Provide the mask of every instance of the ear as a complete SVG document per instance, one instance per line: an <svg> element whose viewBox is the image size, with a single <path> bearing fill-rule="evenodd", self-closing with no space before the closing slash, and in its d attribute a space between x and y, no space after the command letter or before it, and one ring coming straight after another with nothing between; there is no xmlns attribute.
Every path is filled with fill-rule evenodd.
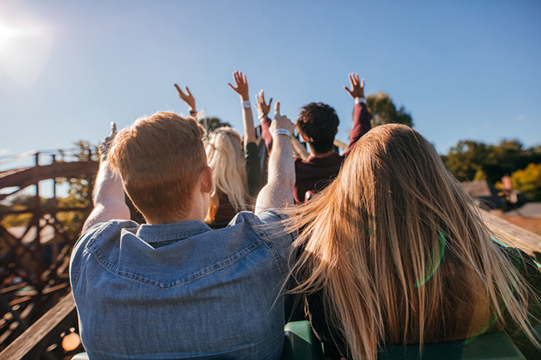
<svg viewBox="0 0 541 360"><path fill-rule="evenodd" d="M212 174L212 169L208 166L207 166L203 169L201 179L201 191L205 193L209 193L211 192L213 187Z"/></svg>

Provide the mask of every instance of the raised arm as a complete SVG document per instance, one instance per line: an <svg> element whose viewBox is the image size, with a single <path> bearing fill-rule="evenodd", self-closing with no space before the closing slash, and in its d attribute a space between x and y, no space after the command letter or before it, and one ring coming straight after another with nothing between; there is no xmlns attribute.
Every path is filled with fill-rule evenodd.
<svg viewBox="0 0 541 360"><path fill-rule="evenodd" d="M295 128L295 124L290 121L286 116L280 115L280 103L277 102L275 108L275 116L270 129L273 137L274 147L269 159L268 178L268 182L259 193L256 204L255 213L257 214L265 209L274 208L284 208L294 204L293 193L293 187L295 184L295 172L294 161L292 154L291 135Z"/></svg>
<svg viewBox="0 0 541 360"><path fill-rule="evenodd" d="M191 93L188 87L184 88L186 89L186 93L182 91L182 89L175 83L174 85L177 91L179 98L180 98L188 104L190 108L190 116L195 118L197 117L197 113L195 99Z"/></svg>
<svg viewBox="0 0 541 360"><path fill-rule="evenodd" d="M344 155L346 155L350 152L357 141L371 129L371 123L372 115L368 110L366 103L364 92L365 83L363 78L360 82L358 74L351 73L349 76L351 86L351 90L346 87L343 88L354 98L355 102L353 125L350 135L350 139L348 148Z"/></svg>
<svg viewBox="0 0 541 360"><path fill-rule="evenodd" d="M100 153L100 165L95 184L93 201L94 203L94 208L84 224L82 232L84 232L93 225L115 219L130 220L130 212L128 207L125 203L125 198L124 191L120 177L114 174L110 168L107 159L107 155L110 149L112 143L116 135L116 125L111 122L111 135L106 138L99 147Z"/></svg>
<svg viewBox="0 0 541 360"><path fill-rule="evenodd" d="M244 136L244 146L246 147L248 143L253 142L255 143L256 139L255 130L252 111L250 102L249 97L247 78L242 72L236 71L233 75L236 83L236 87L229 83L228 84L232 89L240 95L243 112Z"/></svg>
<svg viewBox="0 0 541 360"><path fill-rule="evenodd" d="M270 155L272 148L272 136L270 132L271 120L268 116L272 102L272 97L267 105L264 98L264 92L265 91L261 90L258 96L256 93L256 108L258 112L258 117L261 122L261 136L265 142L268 154Z"/></svg>

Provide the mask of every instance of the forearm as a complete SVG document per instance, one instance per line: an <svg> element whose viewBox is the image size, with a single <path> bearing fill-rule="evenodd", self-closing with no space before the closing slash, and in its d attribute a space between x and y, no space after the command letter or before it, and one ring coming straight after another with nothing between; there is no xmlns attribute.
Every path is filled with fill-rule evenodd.
<svg viewBox="0 0 541 360"><path fill-rule="evenodd" d="M251 106L247 107L242 105L243 116L244 134L244 146L251 142L256 142L255 128L254 123L252 110ZM249 96L241 96L241 102L243 105L245 101L249 101Z"/></svg>
<svg viewBox="0 0 541 360"><path fill-rule="evenodd" d="M350 134L350 139L348 148L347 152L351 151L356 142L365 134L371 129L371 123L372 115L369 111L365 103L360 102L355 105L354 114L353 127Z"/></svg>
<svg viewBox="0 0 541 360"><path fill-rule="evenodd" d="M294 204L292 192L295 181L295 174L294 161L292 155L292 151L291 138L286 135L274 135L273 140L275 145L269 159L268 178L268 182L261 191L257 199L255 212L258 213L269 208L283 208Z"/></svg>
<svg viewBox="0 0 541 360"><path fill-rule="evenodd" d="M130 219L130 214L129 209L125 203L124 196L124 191L120 177L115 175L109 167L107 161L101 162L94 189L94 208L83 226L83 232L95 224L108 221L114 219Z"/></svg>

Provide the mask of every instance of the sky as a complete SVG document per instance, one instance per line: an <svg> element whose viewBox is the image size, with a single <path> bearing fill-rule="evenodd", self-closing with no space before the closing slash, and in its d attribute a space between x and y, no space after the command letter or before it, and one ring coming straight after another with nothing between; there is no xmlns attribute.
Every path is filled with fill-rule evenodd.
<svg viewBox="0 0 541 360"><path fill-rule="evenodd" d="M353 71L366 80L365 93L383 91L412 115L415 128L432 142L440 153L445 153L460 140L469 139L493 143L516 137L527 147L541 143L541 1L535 1L316 1L199 0L193 1L88 0L84 1L1 0L0 5L0 170L6 157L34 150L69 148L78 140L87 140L97 145L108 133L111 120L121 128L143 115L165 110L188 114L188 106L179 99L173 85L188 86L195 97L197 108L230 123L242 134L240 97L226 84L233 81L233 71L240 70L247 75L253 105L259 89L282 103L282 112L295 122L301 106L314 101L326 102L335 108L341 121L337 138L346 142L351 124L353 101L342 87L349 85L347 75Z"/></svg>

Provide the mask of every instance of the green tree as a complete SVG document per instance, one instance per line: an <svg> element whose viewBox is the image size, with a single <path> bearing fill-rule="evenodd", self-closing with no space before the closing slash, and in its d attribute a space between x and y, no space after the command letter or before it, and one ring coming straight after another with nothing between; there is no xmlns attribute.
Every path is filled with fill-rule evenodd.
<svg viewBox="0 0 541 360"><path fill-rule="evenodd" d="M536 201L541 201L541 163L535 164L531 163L524 169L518 170L513 173L511 177L514 189L519 190L523 194L531 200Z"/></svg>
<svg viewBox="0 0 541 360"><path fill-rule="evenodd" d="M381 91L376 94L369 94L366 98L367 106L371 113L373 114L372 125L375 126L392 123L398 123L413 127L413 121L411 116L402 105L398 110L391 97Z"/></svg>
<svg viewBox="0 0 541 360"><path fill-rule="evenodd" d="M205 126L205 121L207 122L208 130L209 132L221 127L231 127L231 123L225 122L216 117L206 117L208 118L200 119L199 122L204 128Z"/></svg>
<svg viewBox="0 0 541 360"><path fill-rule="evenodd" d="M463 140L458 142L456 146L450 149L449 154L442 156L442 159L449 170L459 181L470 181L477 177L479 179L488 176L484 170L483 165L488 153L487 145L483 143L469 140ZM485 176L481 175L482 172Z"/></svg>
<svg viewBox="0 0 541 360"><path fill-rule="evenodd" d="M524 148L522 143L514 138L510 140L503 140L496 145L488 145L484 143L470 140L460 140L455 147L451 148L447 155L441 156L444 162L450 171L456 177L461 181L469 181L475 179L486 179L490 184L494 184L507 174L511 174L517 170L525 168L528 164L541 162L541 147Z"/></svg>

